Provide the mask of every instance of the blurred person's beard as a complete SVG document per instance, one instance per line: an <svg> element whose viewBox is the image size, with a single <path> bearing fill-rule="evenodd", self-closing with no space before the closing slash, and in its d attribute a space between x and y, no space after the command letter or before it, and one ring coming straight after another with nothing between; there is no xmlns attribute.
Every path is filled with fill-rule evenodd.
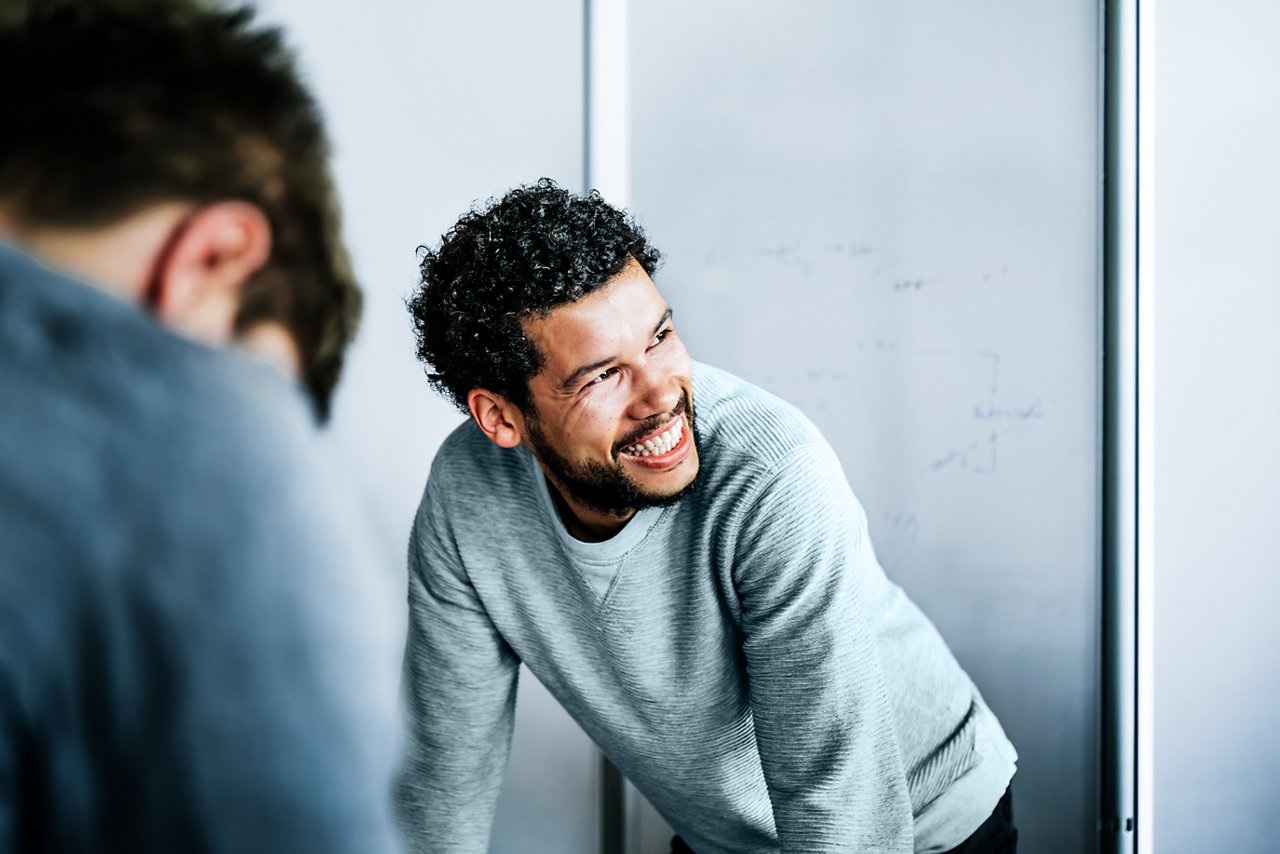
<svg viewBox="0 0 1280 854"><path fill-rule="evenodd" d="M635 511L651 507L663 507L675 504L695 491L701 473L700 469L689 483L673 493L655 493L644 490L625 470L619 456L620 449L637 441L653 431L655 423L684 414L695 447L700 447L693 407L686 392L671 415L648 421L613 448L614 463L610 465L596 461L572 462L557 452L548 442L535 413L525 414L528 438L539 460L548 470L554 483L567 492L566 496L589 510L621 518Z"/></svg>

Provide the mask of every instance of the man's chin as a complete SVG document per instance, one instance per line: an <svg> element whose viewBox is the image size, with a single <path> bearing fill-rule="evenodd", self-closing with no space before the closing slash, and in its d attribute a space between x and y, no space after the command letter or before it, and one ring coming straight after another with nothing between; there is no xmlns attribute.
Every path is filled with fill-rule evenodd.
<svg viewBox="0 0 1280 854"><path fill-rule="evenodd" d="M632 509L643 509L647 507L664 507L676 504L696 491L699 480L697 470L683 485L673 489L661 491L637 488L639 506Z"/></svg>
<svg viewBox="0 0 1280 854"><path fill-rule="evenodd" d="M674 505L696 491L698 480L697 474L678 487L659 490L644 487L626 474L620 465L609 477L599 470L584 478L581 471L571 472L562 467L551 467L555 474L554 481L572 500L589 510L618 518L624 518L639 510Z"/></svg>
<svg viewBox="0 0 1280 854"><path fill-rule="evenodd" d="M587 510L617 518L624 518L641 509L670 506L680 501L695 491L700 467L694 437L690 437L687 457L675 463L672 471L658 472L639 470L633 475L628 464L615 456L609 464L598 462L574 463L563 457L551 447L535 421L530 421L530 449L541 464L551 481L565 497ZM673 486L671 478L691 466L695 473Z"/></svg>

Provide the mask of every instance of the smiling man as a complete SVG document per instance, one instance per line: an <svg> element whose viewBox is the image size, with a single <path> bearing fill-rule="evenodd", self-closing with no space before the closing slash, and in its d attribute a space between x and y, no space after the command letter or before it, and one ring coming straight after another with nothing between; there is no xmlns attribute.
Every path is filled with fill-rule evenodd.
<svg viewBox="0 0 1280 854"><path fill-rule="evenodd" d="M661 257L633 221L595 196L577 197L543 180L465 216L422 261L422 284L410 305L431 382L471 416L444 444L432 468L410 543L410 628L404 676L411 718L410 746L397 792L402 826L418 851L484 852L510 745L518 665L523 662L679 832L672 850L716 854L748 852L1006 852L1016 847L1008 788L1016 756L1004 732L927 618L884 575L875 558L861 511L828 444L797 409L721 370L692 362L674 327L672 311L651 279Z"/></svg>

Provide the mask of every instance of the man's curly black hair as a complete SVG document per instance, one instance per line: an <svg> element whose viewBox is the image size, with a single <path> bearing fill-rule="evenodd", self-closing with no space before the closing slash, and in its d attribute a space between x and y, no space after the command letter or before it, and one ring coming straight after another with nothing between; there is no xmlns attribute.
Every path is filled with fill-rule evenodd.
<svg viewBox="0 0 1280 854"><path fill-rule="evenodd" d="M605 285L633 258L651 275L661 263L661 253L651 245L643 231L628 214L607 204L595 190L585 196L569 193L547 178L513 189L506 195L462 216L443 238L438 250L420 246L421 284L408 303L416 334L418 358L426 365L429 381L466 413L468 392L479 387L502 395L526 412L530 410L529 380L542 368L542 356L524 333L521 321L532 316L546 316L552 309L577 300Z"/></svg>

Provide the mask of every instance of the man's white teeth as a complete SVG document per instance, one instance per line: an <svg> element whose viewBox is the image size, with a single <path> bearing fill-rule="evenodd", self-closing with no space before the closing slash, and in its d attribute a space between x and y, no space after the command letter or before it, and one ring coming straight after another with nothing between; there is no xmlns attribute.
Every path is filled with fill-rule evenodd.
<svg viewBox="0 0 1280 854"><path fill-rule="evenodd" d="M679 443L682 433L682 421L677 421L671 428L656 436L642 442L623 448L623 452L635 456L659 456L669 452Z"/></svg>

